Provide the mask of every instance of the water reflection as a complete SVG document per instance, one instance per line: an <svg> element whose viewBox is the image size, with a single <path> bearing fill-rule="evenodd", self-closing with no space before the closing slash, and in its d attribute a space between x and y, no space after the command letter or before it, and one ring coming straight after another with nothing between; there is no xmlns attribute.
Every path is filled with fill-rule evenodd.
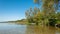
<svg viewBox="0 0 60 34"><path fill-rule="evenodd" d="M43 26L30 25L21 25L9 23L0 23L0 34L60 34L60 28L51 27L49 26L50 27L45 26L41 27Z"/></svg>
<svg viewBox="0 0 60 34"><path fill-rule="evenodd" d="M34 26L30 25L28 26L27 27L26 34L60 34L60 29L54 28L56 27L52 27L48 26L50 27L44 26L45 27L39 26L32 25Z"/></svg>

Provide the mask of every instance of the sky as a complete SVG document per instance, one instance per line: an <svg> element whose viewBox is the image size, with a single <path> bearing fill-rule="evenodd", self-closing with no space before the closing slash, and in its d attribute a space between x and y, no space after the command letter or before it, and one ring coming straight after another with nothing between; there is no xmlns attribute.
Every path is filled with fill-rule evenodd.
<svg viewBox="0 0 60 34"><path fill-rule="evenodd" d="M0 0L0 22L5 21L13 21L18 20L25 19L25 11L29 9L30 7L35 8L33 7L37 7L41 8L42 5L38 6L40 5L34 3L33 0ZM42 4L42 3L41 2L41 4Z"/></svg>
<svg viewBox="0 0 60 34"><path fill-rule="evenodd" d="M0 0L0 22L5 21L9 21L20 20L25 18L25 11L29 9L30 7L34 8L34 6L38 7L38 5L36 4L34 4L33 0Z"/></svg>

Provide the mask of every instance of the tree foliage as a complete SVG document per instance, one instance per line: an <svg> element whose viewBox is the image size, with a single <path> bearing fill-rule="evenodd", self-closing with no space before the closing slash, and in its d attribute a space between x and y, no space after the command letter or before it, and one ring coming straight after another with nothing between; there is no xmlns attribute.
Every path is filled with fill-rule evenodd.
<svg viewBox="0 0 60 34"><path fill-rule="evenodd" d="M43 24L48 23L46 22L50 23L48 24L55 25L57 20L60 20L60 11L59 13L55 13L57 12L59 0L38 0L34 0L34 3L40 4L40 1L42 2L42 11L40 11L40 9L36 7L34 9L30 8L31 9L27 10L25 14L26 14L26 17L29 23L36 23L37 26L39 24L37 23L42 23L43 20ZM52 19L52 21L50 22L50 19ZM53 24L51 24L52 23L53 21Z"/></svg>
<svg viewBox="0 0 60 34"><path fill-rule="evenodd" d="M42 0L43 4L42 2L43 5L42 6L43 9L42 9L44 13L44 19L48 19L49 23L51 21L49 21L51 18L53 23L56 18L60 19L58 17L59 17L60 17L59 15L57 18L57 16L56 13L58 8L59 0ZM39 0L34 0L36 4ZM45 23L45 22L44 21L44 23ZM56 23L55 22L55 24L56 24Z"/></svg>
<svg viewBox="0 0 60 34"><path fill-rule="evenodd" d="M26 16L29 23L36 23L37 26L39 22L40 24L41 17L42 19L42 14L40 13L40 9L35 7L33 11L31 7L30 10L27 12L26 10Z"/></svg>

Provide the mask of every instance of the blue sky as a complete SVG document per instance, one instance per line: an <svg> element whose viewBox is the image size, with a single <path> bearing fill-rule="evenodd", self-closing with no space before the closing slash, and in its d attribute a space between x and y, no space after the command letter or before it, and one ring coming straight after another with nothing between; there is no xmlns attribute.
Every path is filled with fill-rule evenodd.
<svg viewBox="0 0 60 34"><path fill-rule="evenodd" d="M34 8L34 6L38 6L37 7L39 6L36 4L34 4L33 0L0 0L0 23L2 21L6 21L19 20L25 18L25 11L31 7Z"/></svg>
<svg viewBox="0 0 60 34"><path fill-rule="evenodd" d="M0 0L0 22L5 21L10 21L14 20L12 21L17 20L24 19L25 17L25 11L29 9L30 7L34 8L35 6L41 8L42 5L40 5L40 7L36 4L34 4L33 0ZM41 4L42 4L42 3L41 2ZM60 5L60 4L59 3L59 5ZM60 9L59 8L59 10L60 10Z"/></svg>

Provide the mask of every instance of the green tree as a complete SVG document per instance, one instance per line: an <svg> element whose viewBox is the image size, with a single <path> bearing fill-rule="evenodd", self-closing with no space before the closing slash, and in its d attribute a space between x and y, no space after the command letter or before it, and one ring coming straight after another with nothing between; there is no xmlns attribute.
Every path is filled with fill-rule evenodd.
<svg viewBox="0 0 60 34"><path fill-rule="evenodd" d="M51 19L56 20L54 19L58 16L56 16L56 12L58 8L58 4L59 0L41 0L43 2L42 5L43 3L42 7L43 9L42 8L44 15L43 17L45 21L47 18L49 22L50 20ZM40 0L36 0L33 1L38 4L40 3ZM54 22L53 20L52 22ZM44 21L44 23L45 23L45 22Z"/></svg>
<svg viewBox="0 0 60 34"><path fill-rule="evenodd" d="M60 25L60 12L57 12L57 21Z"/></svg>
<svg viewBox="0 0 60 34"><path fill-rule="evenodd" d="M31 7L29 11L26 11L25 15L26 13L26 17L29 23L36 23L37 26L40 22L41 18L41 16L40 9L35 7L33 11Z"/></svg>
<svg viewBox="0 0 60 34"><path fill-rule="evenodd" d="M26 18L29 23L33 22L32 12L32 8L29 9L31 10L28 10L25 12Z"/></svg>
<svg viewBox="0 0 60 34"><path fill-rule="evenodd" d="M50 22L47 24L54 25L56 24L55 19L56 21L56 18L60 17L59 15L57 16L56 12L58 8L58 4L59 0L34 0L35 3L40 4L40 1L42 1L42 11L40 11L40 9L36 7L35 6L34 11L31 7L29 10L27 10L25 14L26 14L26 17L29 23L36 23L36 25L37 25L42 22L44 24L48 22ZM52 22L51 20L52 18Z"/></svg>

